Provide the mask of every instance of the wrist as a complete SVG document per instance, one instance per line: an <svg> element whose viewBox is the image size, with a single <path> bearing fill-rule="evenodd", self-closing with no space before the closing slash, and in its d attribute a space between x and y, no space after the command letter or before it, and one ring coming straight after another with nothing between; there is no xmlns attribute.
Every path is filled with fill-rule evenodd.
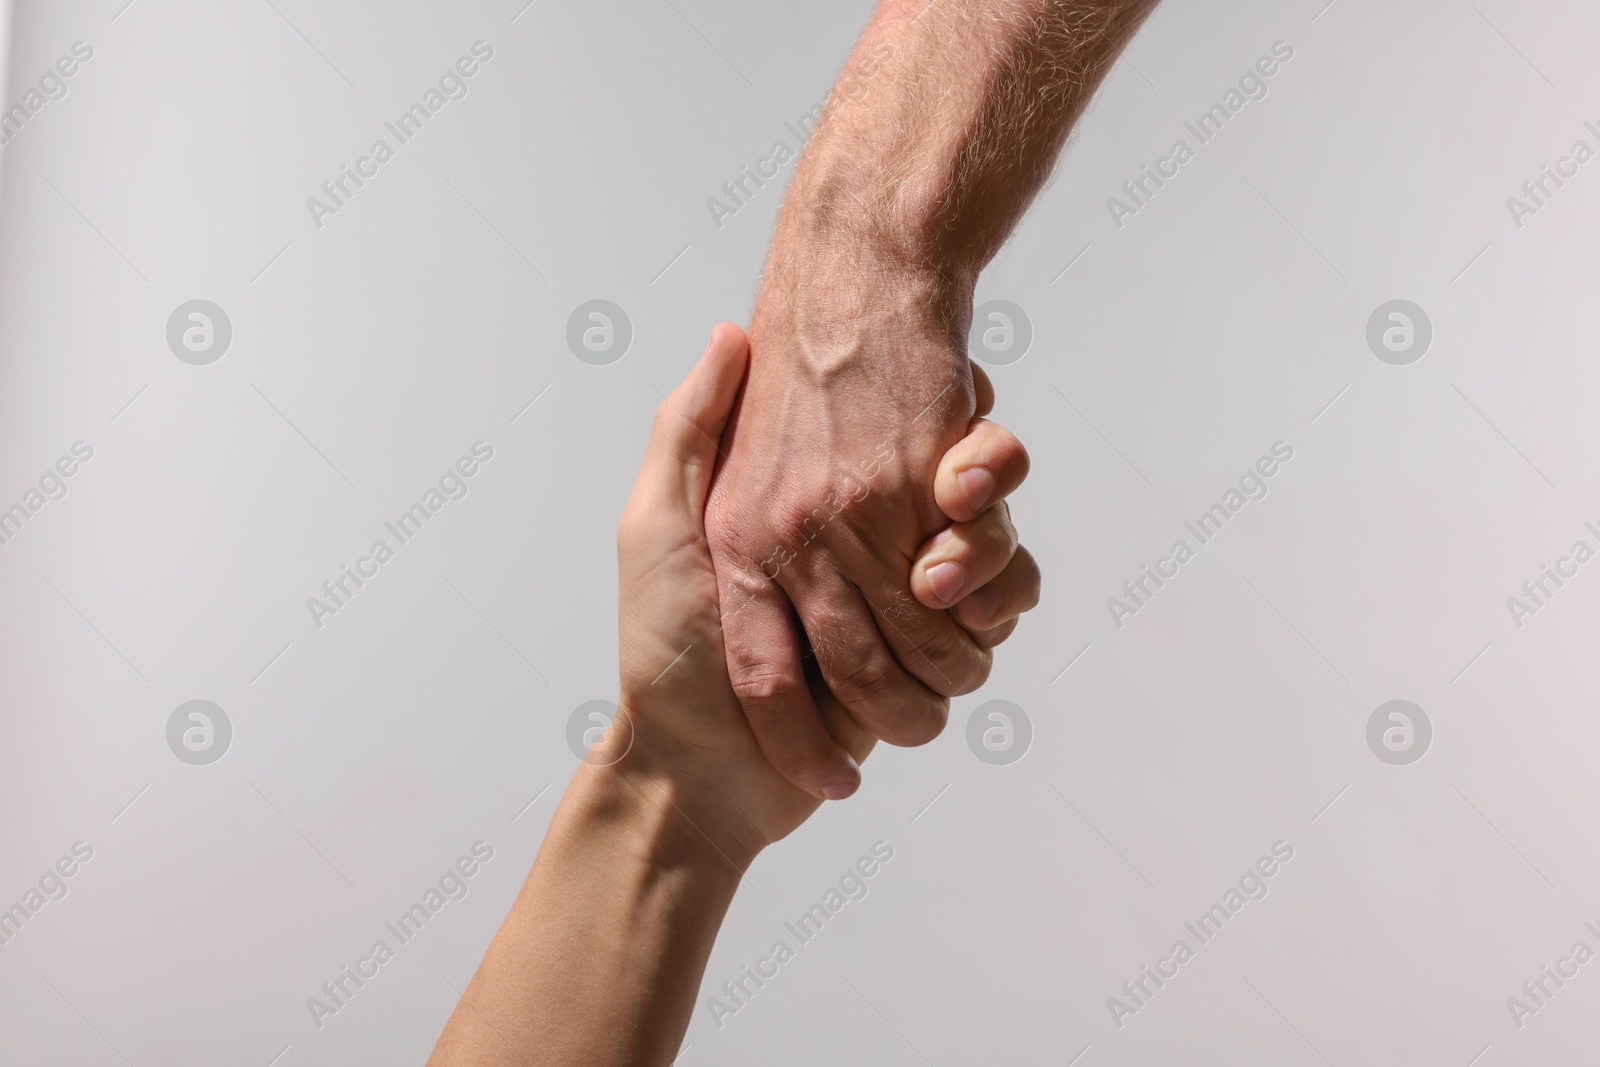
<svg viewBox="0 0 1600 1067"><path fill-rule="evenodd" d="M922 290L948 304L970 296L983 265L964 242L952 238L947 224L939 222L930 196L901 190L875 199L864 195L861 190L873 187L860 176L848 171L838 174L808 175L805 189L792 191L786 202L774 237L767 270L801 271L812 280L822 280L830 272L844 275L852 281L866 278L883 285Z"/></svg>
<svg viewBox="0 0 1600 1067"><path fill-rule="evenodd" d="M875 359L893 359L907 354L922 364L940 353L964 361L975 277L920 257L897 240L842 227L824 219L785 220L774 239L751 322L751 342L756 358L776 346L826 365L868 354Z"/></svg>
<svg viewBox="0 0 1600 1067"><path fill-rule="evenodd" d="M835 245L895 272L930 277L954 292L971 291L980 272L998 248L985 220L993 207L985 202L994 198L963 195L962 170L963 142L945 137L911 139L873 124L859 125L871 117L858 111L847 116L828 116L810 141L783 206L774 247L792 233L806 246Z"/></svg>
<svg viewBox="0 0 1600 1067"><path fill-rule="evenodd" d="M672 763L653 752L648 740L635 734L628 753L612 765L582 764L568 789L584 836L604 835L654 871L680 871L714 889L725 889L729 900L741 876L766 844L740 819L739 814L718 803L720 793L708 783L716 776Z"/></svg>

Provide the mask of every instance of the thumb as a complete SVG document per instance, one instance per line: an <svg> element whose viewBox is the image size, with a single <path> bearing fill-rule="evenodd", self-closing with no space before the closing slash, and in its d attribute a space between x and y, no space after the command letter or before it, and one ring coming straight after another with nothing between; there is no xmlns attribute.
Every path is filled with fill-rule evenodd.
<svg viewBox="0 0 1600 1067"><path fill-rule="evenodd" d="M658 405L639 481L661 505L685 507L697 522L701 521L722 438L745 378L749 356L749 341L740 326L724 322L714 327L704 354L682 382Z"/></svg>

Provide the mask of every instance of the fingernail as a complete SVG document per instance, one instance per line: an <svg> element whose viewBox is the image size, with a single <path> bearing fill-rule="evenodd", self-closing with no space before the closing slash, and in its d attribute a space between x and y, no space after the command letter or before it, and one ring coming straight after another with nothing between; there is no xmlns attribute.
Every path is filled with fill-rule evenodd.
<svg viewBox="0 0 1600 1067"><path fill-rule="evenodd" d="M851 796L859 786L859 779L840 779L822 786L821 790L825 798L829 800L840 800Z"/></svg>
<svg viewBox="0 0 1600 1067"><path fill-rule="evenodd" d="M840 800L848 797L858 790L861 780L859 763L849 752L843 752L844 769L836 767L834 775L820 786L820 791L826 800Z"/></svg>
<svg viewBox="0 0 1600 1067"><path fill-rule="evenodd" d="M961 565L952 561L948 561L933 566L926 571L926 576L934 594L943 604L953 603L959 596L967 581L967 573Z"/></svg>
<svg viewBox="0 0 1600 1067"><path fill-rule="evenodd" d="M995 478L983 467L973 467L962 471L956 477L968 505L975 511L981 510L989 500L995 489Z"/></svg>
<svg viewBox="0 0 1600 1067"><path fill-rule="evenodd" d="M988 621L992 619L1003 603L1003 592L992 584L975 591L967 600L981 616L984 621Z"/></svg>

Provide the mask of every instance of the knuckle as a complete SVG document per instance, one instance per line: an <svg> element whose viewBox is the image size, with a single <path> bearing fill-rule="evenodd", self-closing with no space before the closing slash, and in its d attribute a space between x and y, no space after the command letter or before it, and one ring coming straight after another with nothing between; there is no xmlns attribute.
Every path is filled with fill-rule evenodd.
<svg viewBox="0 0 1600 1067"><path fill-rule="evenodd" d="M830 525L838 519L843 510L842 503L837 494L823 491L802 502L785 502L772 514L772 530L778 542L796 551L818 539Z"/></svg>
<svg viewBox="0 0 1600 1067"><path fill-rule="evenodd" d="M1016 588L1011 597L1026 605L1022 610L1028 610L1039 603L1042 584L1042 572L1036 560L1026 548L1019 546L1013 565L1019 567L1016 583Z"/></svg>
<svg viewBox="0 0 1600 1067"><path fill-rule="evenodd" d="M969 692L981 685L989 673L990 663L986 653L948 613L940 613L940 625L933 629L917 647L913 657L925 657L932 666L932 671L918 672L923 681L942 695L948 697Z"/></svg>
<svg viewBox="0 0 1600 1067"><path fill-rule="evenodd" d="M679 525L663 518L665 506L658 495L636 490L625 506L616 526L616 541L620 558L635 558L636 562L654 559L669 553L680 545L688 535ZM698 532L690 539L699 542Z"/></svg>
<svg viewBox="0 0 1600 1067"><path fill-rule="evenodd" d="M732 665L729 669L729 683L742 702L768 702L794 693L798 687L797 680L767 661Z"/></svg>
<svg viewBox="0 0 1600 1067"><path fill-rule="evenodd" d="M1017 534L1003 503L994 508L989 514L995 517L980 524L977 539L977 551L984 558L999 558L1009 560L1017 549Z"/></svg>
<svg viewBox="0 0 1600 1067"><path fill-rule="evenodd" d="M672 420L676 418L676 414L668 400L664 399L655 407L652 423L652 432L657 433L670 428L672 424Z"/></svg>
<svg viewBox="0 0 1600 1067"><path fill-rule="evenodd" d="M949 703L948 698L940 698L913 714L902 715L879 739L898 747L916 747L929 743L940 735L948 721Z"/></svg>
<svg viewBox="0 0 1600 1067"><path fill-rule="evenodd" d="M1017 628L1018 620L1013 618L996 627L982 633L980 640L986 648L992 648L1006 641Z"/></svg>
<svg viewBox="0 0 1600 1067"><path fill-rule="evenodd" d="M927 688L902 668L885 646L865 647L851 639L828 638L832 630L817 625L818 619L808 619L808 633L817 629L824 639L812 639L824 679L835 697L871 735L890 744L906 747L924 744L938 735L947 716L947 701Z"/></svg>
<svg viewBox="0 0 1600 1067"><path fill-rule="evenodd" d="M739 543L742 527L726 494L717 486L710 495L704 513L704 526L708 541L716 549L730 548Z"/></svg>
<svg viewBox="0 0 1600 1067"><path fill-rule="evenodd" d="M990 649L974 643L974 653L967 661L967 671L965 676L956 679L949 696L961 696L976 690L986 682L991 671L993 663L993 657Z"/></svg>
<svg viewBox="0 0 1600 1067"><path fill-rule="evenodd" d="M619 548L625 549L629 546L637 543L643 524L639 518L633 500L625 507L617 525L616 536Z"/></svg>
<svg viewBox="0 0 1600 1067"><path fill-rule="evenodd" d="M941 617L935 620L936 624L929 627L916 646L918 652L940 667L953 667L970 655L970 643L954 625L938 625L945 620Z"/></svg>
<svg viewBox="0 0 1600 1067"><path fill-rule="evenodd" d="M825 674L831 675L830 687L842 703L851 708L877 704L893 689L893 673L884 654L875 651L851 657L848 662L824 664Z"/></svg>
<svg viewBox="0 0 1600 1067"><path fill-rule="evenodd" d="M720 552L714 548L712 552L720 584L726 596L738 603L724 606L725 611L732 607L742 608L752 602L768 597L773 590L773 583L760 569L759 563L750 561L743 553Z"/></svg>
<svg viewBox="0 0 1600 1067"><path fill-rule="evenodd" d="M993 436L988 449L993 463L1007 471L1020 475L1025 474L1031 462L1027 449L1016 435L1008 429L991 423Z"/></svg>
<svg viewBox="0 0 1600 1067"><path fill-rule="evenodd" d="M756 499L733 500L721 492L714 492L705 513L707 537L720 557L737 556L747 561L752 572L759 566L769 580L814 549L817 541L831 541L838 530L851 526L854 498L847 487L821 483L806 489L792 491L772 486Z"/></svg>
<svg viewBox="0 0 1600 1067"><path fill-rule="evenodd" d="M1025 474L1031 466L1031 458L1026 447L1020 439L1009 430L1002 428L1002 447L1005 453L1007 461L1021 474Z"/></svg>

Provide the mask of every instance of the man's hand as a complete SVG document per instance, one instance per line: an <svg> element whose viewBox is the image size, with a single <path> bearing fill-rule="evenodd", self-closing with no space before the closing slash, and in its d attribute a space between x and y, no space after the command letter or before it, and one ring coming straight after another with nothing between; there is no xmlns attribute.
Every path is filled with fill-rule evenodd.
<svg viewBox="0 0 1600 1067"><path fill-rule="evenodd" d="M930 608L910 597L906 577L921 543L949 523L934 497L933 472L942 454L963 435L974 411L974 391L955 299L925 279L884 273L869 286L853 280L849 291L827 292L816 285L769 281L752 326L753 365L724 453L707 514L707 526L719 578L729 675L768 760L812 795L836 799L855 791L859 772L825 732L802 676L808 649L828 688L872 736L899 745L923 744L941 732L950 697L981 685L990 667L989 654L942 607Z"/></svg>
<svg viewBox="0 0 1600 1067"><path fill-rule="evenodd" d="M737 326L718 325L701 363L660 407L644 465L619 527L622 678L619 722L596 760L645 791L670 788L675 804L722 853L742 866L762 848L789 833L817 808L820 799L788 781L767 758L728 678L724 643L728 609L718 610L718 582L705 525L706 502L719 451L729 452L728 418L746 370L749 344ZM1026 477L1027 454L1008 430L976 418L952 447L936 458L928 496L945 503L937 524L956 523L925 544L912 544L889 580L898 588L917 587L932 606L917 608L939 618L987 665L991 648L1010 634L1018 615L1038 602L1039 570L1019 544L1003 499ZM843 648L820 654L804 669L801 683L829 745L838 745L855 764L871 750L874 739L829 691L825 655L848 655ZM989 499L975 504L965 498L963 484L985 484ZM961 589L942 583L951 566L962 572ZM984 381L980 399L986 409L989 391Z"/></svg>
<svg viewBox="0 0 1600 1067"><path fill-rule="evenodd" d="M764 846L784 836L817 808L819 801L781 777L763 756L727 677L717 579L705 530L705 511L719 450L727 451L726 428L749 363L749 341L735 325L716 326L702 361L658 408L649 448L618 529L620 606L621 696L618 715L601 748L590 752L608 771L645 793L668 792L682 814L742 871ZM835 703L824 699L817 725L856 762L869 752L874 742Z"/></svg>
<svg viewBox="0 0 1600 1067"><path fill-rule="evenodd" d="M1004 499L1027 475L1027 455L1010 431L979 417L969 425L967 435L941 458L935 480L935 494L942 512L956 521L922 546L911 572L911 592L928 607L947 608L980 646L991 649L1012 634L1020 614L1037 606L1041 574L1030 552L1020 545ZM978 370L980 415L990 410L983 396L986 381ZM992 501L985 511L982 501Z"/></svg>
<svg viewBox="0 0 1600 1067"><path fill-rule="evenodd" d="M782 775L814 797L845 797L860 781L853 759L829 736L803 678L808 648L823 680L868 734L895 744L922 744L943 729L950 697L981 685L991 665L985 647L940 607L959 572L948 568L914 595L903 579L917 545L944 525L934 493L934 467L966 430L976 402L965 350L975 279L1011 231L1049 171L1072 123L1155 0L883 0L835 88L787 193L752 322L753 363L712 493L706 521L721 594L729 676L763 752Z"/></svg>

